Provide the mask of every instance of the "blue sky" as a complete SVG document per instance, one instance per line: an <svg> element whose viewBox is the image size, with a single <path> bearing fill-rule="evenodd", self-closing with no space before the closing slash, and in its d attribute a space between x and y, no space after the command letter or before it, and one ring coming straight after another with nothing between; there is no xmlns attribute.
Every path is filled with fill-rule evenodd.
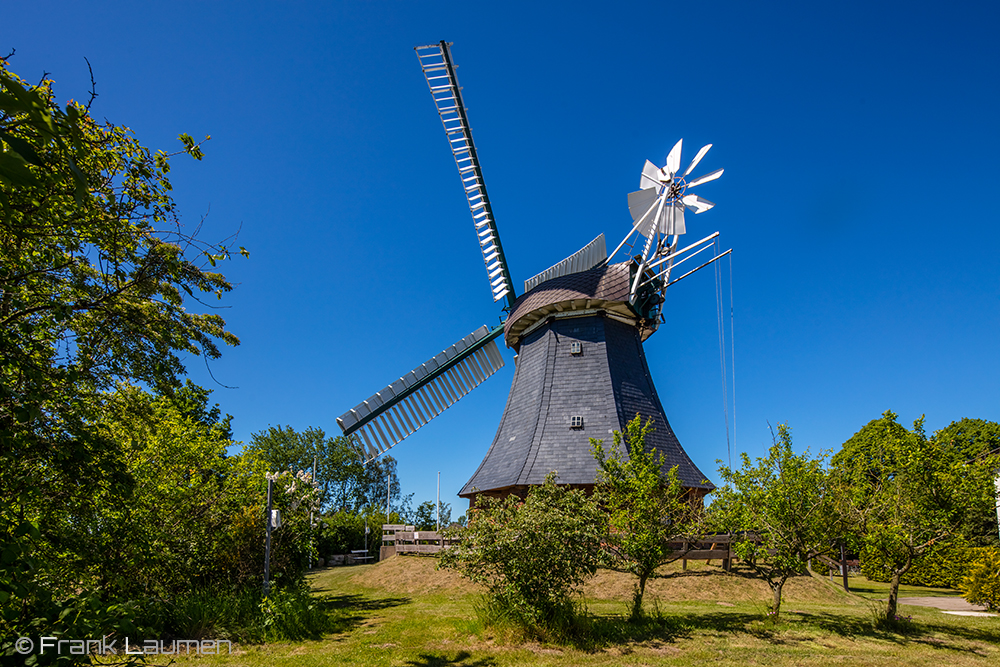
<svg viewBox="0 0 1000 667"><path fill-rule="evenodd" d="M30 81L49 71L60 99L86 99L88 57L99 87L94 114L131 127L146 146L174 150L178 133L212 137L203 163L177 158L172 172L176 199L191 229L208 212L202 237L217 241L237 230L252 256L222 267L237 287L221 312L243 343L212 365L216 386L198 358L189 367L193 380L211 388L241 440L270 425L317 426L338 435L335 417L480 325L498 323L460 183L412 47L447 39L452 48L503 243L516 284L576 251L602 231L614 246L630 227L625 194L636 189L644 159L659 163L682 136L688 160L703 143L714 143L703 170L725 167L724 177L700 190L717 208L688 222L691 241L716 230L732 253L735 342L735 451L759 456L770 442L767 424L790 423L797 448L833 448L889 408L907 425L925 412L929 431L966 416L1000 421L1000 280L999 129L1000 11L994 3L548 3L266 3L246 2L10 3L0 23L0 52L17 51L10 67ZM708 269L670 288L665 306L668 323L645 345L651 371L675 432L694 461L717 483L715 460L728 458L713 274ZM419 501L434 498L436 473L442 472L442 498L465 510L456 493L479 464L495 433L513 374L512 352L506 351L508 367L394 450L404 491Z"/></svg>

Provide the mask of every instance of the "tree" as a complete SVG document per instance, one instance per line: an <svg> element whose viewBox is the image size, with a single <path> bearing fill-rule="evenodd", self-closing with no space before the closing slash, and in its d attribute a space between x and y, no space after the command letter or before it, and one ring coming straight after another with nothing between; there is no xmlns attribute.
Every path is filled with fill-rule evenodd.
<svg viewBox="0 0 1000 667"><path fill-rule="evenodd" d="M651 419L642 426L640 415L627 424L625 435L615 430L613 436L614 446L609 453L605 451L602 440L591 439L592 451L598 463L596 499L607 514L609 533L605 545L613 567L630 573L637 577L631 608L631 618L636 619L641 616L643 595L647 581L658 567L683 557L685 551L671 551L668 543L691 537L700 529L701 501L685 498L675 467L664 473L665 457L645 445L646 436L652 430ZM623 441L628 451L627 458L622 451Z"/></svg>
<svg viewBox="0 0 1000 667"><path fill-rule="evenodd" d="M454 569L472 580L485 586L488 606L529 632L564 630L574 611L572 596L586 578L596 572L604 529L602 512L580 491L558 486L552 472L543 485L532 487L524 500L512 495L502 499L480 496L477 507L470 509L468 527L453 532L462 538L458 544L443 552L440 561L441 567Z"/></svg>
<svg viewBox="0 0 1000 667"><path fill-rule="evenodd" d="M99 567L72 537L72 531L96 517L92 497L104 491L126 499L134 486L123 459L122 446L94 426L104 395L118 380L137 381L168 395L179 387L184 370L181 354L220 356L217 341L238 345L219 314L199 314L192 304L201 295L221 296L232 288L222 275L205 269L230 256L229 244L206 244L182 229L170 196L170 155L143 147L127 128L95 122L86 107L72 102L63 107L56 103L49 80L31 87L8 70L6 62L0 61L0 359L0 498L0 550L16 556L0 565L0 592L8 595L0 635L14 636L30 622L37 628L56 627L64 600L85 598L80 574ZM186 153L199 160L203 152L189 136L180 135ZM39 561L39 553L60 553L58 560Z"/></svg>
<svg viewBox="0 0 1000 667"><path fill-rule="evenodd" d="M389 500L396 511L402 512L409 499L402 497L394 458L388 455L365 464L360 447L349 437L328 437L322 429L311 426L299 433L290 426L273 427L254 433L244 450L245 454L266 462L272 470L310 470L316 460L316 480L322 492L322 507L327 511L359 512L368 507L386 508L387 479L389 483Z"/></svg>
<svg viewBox="0 0 1000 667"><path fill-rule="evenodd" d="M844 513L849 517L862 558L877 558L886 565L890 576L890 590L883 621L891 626L895 622L899 587L902 576L926 556L934 545L948 542L956 536L969 515L969 509L989 501L992 489L990 477L997 464L994 458L968 462L958 448L944 445L942 440L926 438L923 427L923 417L915 421L912 432L898 424L896 414L888 411L879 419L871 421L847 441L831 461L840 487Z"/></svg>
<svg viewBox="0 0 1000 667"><path fill-rule="evenodd" d="M977 461L981 463L991 457L995 459L1000 452L1000 424L980 419L963 418L934 433L932 438L947 450L953 450L959 456L970 462ZM998 536L998 519L995 502L987 501L969 507L967 515L958 532L972 545L1000 547ZM1000 470L995 470L994 475L1000 475Z"/></svg>
<svg viewBox="0 0 1000 667"><path fill-rule="evenodd" d="M954 421L944 428L937 431L932 436L943 446L955 450L968 461L992 454L1000 453L1000 423L977 419L964 418L958 421Z"/></svg>
<svg viewBox="0 0 1000 667"><path fill-rule="evenodd" d="M766 458L757 458L755 464L746 453L741 454L741 468L734 470L721 465L720 475L726 484L717 494L711 508L716 523L731 532L741 534L745 539L734 544L735 553L764 578L772 592L772 613L776 621L780 611L783 587L789 577L805 572L808 560L835 550L841 530L841 523L832 494L829 475L824 466L825 456L812 458L807 451L797 456L792 449L791 429L785 424L780 424Z"/></svg>
<svg viewBox="0 0 1000 667"><path fill-rule="evenodd" d="M417 507L413 523L416 529L422 531L428 531L436 529L439 525L438 518L438 514L435 510L435 503L432 501L424 501ZM440 526L445 527L449 526L451 522L451 509L449 503L440 503L439 507L440 517Z"/></svg>

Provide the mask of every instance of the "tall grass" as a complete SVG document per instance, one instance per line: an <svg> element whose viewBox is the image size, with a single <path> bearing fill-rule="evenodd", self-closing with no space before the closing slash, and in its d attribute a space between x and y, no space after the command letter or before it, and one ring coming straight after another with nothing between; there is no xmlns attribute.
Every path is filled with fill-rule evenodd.
<svg viewBox="0 0 1000 667"><path fill-rule="evenodd" d="M338 613L320 598L312 597L306 587L290 587L273 591L266 597L258 590L224 590L214 589L191 591L144 605L144 610L136 624L151 633L166 639L224 639L247 643L259 643L284 640L318 639L335 627Z"/></svg>
<svg viewBox="0 0 1000 667"><path fill-rule="evenodd" d="M504 600L484 594L475 601L473 607L480 626L505 643L516 644L531 642L560 645L590 651L609 646L643 641L653 638L665 639L675 637L689 631L683 619L663 613L655 602L652 609L636 616L628 613L624 616L596 616L591 614L582 600L575 600L569 605L559 607L551 614L543 618L526 614L516 605L509 604ZM629 604L627 611L632 612Z"/></svg>

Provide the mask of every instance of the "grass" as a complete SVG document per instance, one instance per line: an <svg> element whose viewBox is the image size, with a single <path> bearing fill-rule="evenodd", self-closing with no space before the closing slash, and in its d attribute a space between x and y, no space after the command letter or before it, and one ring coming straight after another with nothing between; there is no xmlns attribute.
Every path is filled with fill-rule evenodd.
<svg viewBox="0 0 1000 667"><path fill-rule="evenodd" d="M711 662L716 666L735 665L1000 665L1000 619L950 616L931 608L902 606L900 610L914 618L912 631L904 635L872 629L871 598L886 597L883 585L852 577L851 584L861 595L848 594L820 577L799 577L788 583L780 622L765 620L769 597L765 584L745 573L725 574L715 567L691 563L689 570L669 569L647 586L647 619L639 625L625 621L632 580L616 573L602 572L587 585L583 598L595 643L582 647L508 643L478 625L473 608L480 590L449 572L436 571L434 558L397 557L380 564L322 569L310 578L316 595L324 598L336 619L336 631L317 641L240 646L229 656L178 658L177 664L260 666L357 665L419 667L502 667L518 665L687 665ZM908 587L900 595L950 595L953 591Z"/></svg>
<svg viewBox="0 0 1000 667"><path fill-rule="evenodd" d="M861 576L851 576L848 581L852 592L868 599L887 599L889 592L889 583L871 581ZM960 597L961 593L955 589L926 587L913 585L901 584L898 593L899 597Z"/></svg>

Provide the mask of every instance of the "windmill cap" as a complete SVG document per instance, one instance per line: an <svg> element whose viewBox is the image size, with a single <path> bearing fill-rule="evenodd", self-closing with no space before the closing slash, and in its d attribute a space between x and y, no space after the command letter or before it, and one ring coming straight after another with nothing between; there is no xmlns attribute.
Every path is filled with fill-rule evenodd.
<svg viewBox="0 0 1000 667"><path fill-rule="evenodd" d="M564 317L600 311L636 324L636 316L628 305L630 268L627 262L596 267L588 270L557 277L541 283L517 299L504 326L505 342L508 348L518 349L523 338L551 317Z"/></svg>

